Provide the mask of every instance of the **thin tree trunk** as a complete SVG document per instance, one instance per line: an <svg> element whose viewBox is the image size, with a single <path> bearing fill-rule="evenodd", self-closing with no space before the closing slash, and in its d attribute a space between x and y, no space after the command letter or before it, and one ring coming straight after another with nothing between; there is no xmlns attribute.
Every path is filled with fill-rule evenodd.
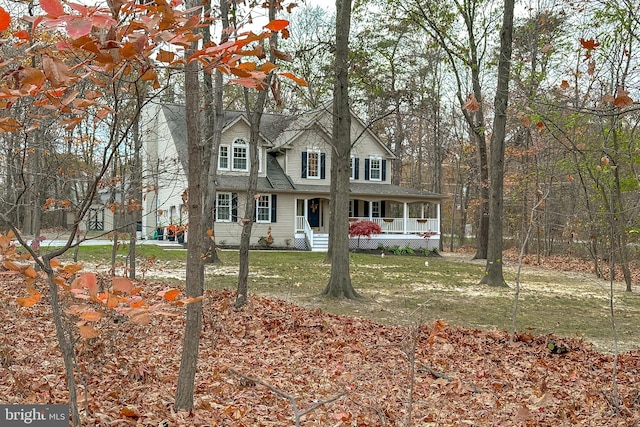
<svg viewBox="0 0 640 427"><path fill-rule="evenodd" d="M209 73L205 73L203 78L204 86L204 96L206 124L204 133L206 144L210 144L212 148L211 153L209 183L207 190L207 195L204 205L204 224L210 227L211 231L204 254L205 263L219 264L221 261L218 255L216 242L215 229L216 189L215 181L218 168L218 156L221 139L224 118L223 97L223 82L222 73L216 69L213 73L214 79ZM228 40L227 32L229 25L227 0L220 0L220 15L222 23L221 44ZM210 27L206 25L203 29L204 42L211 41ZM210 3L206 3L205 15L211 15Z"/></svg>
<svg viewBox="0 0 640 427"><path fill-rule="evenodd" d="M244 94L246 111L250 124L250 138L249 143L250 157L250 167L245 210L245 217L247 221L243 226L240 239L239 256L239 271L235 307L239 308L246 304L248 291L249 259L249 253L251 233L255 215L257 191L257 184L259 163L258 154L258 144L260 140L260 125L268 94L268 88L259 92L253 111L250 105L248 91L245 87ZM275 63L275 56L274 49L277 49L277 33L274 33L269 40L270 44L270 62ZM275 3L269 2L269 21L275 20ZM270 87L272 78L271 74L266 77L265 88Z"/></svg>
<svg viewBox="0 0 640 427"><path fill-rule="evenodd" d="M188 149L188 194L187 201L189 220L189 240L187 254L186 279L186 293L188 297L197 297L203 295L204 279L204 263L201 256L204 250L206 234L203 225L203 204L206 190L210 158L209 148L203 143L200 132L199 85L198 75L199 69L196 61L192 62L187 61L185 65L185 107ZM194 405L194 389L203 311L202 301L187 304L182 354L178 377L175 401L175 409L180 410L192 410ZM198 46L194 42L184 55L188 58ZM186 3L188 8L198 6L196 0L191 0Z"/></svg>
<svg viewBox="0 0 640 427"><path fill-rule="evenodd" d="M62 356L65 369L65 375L67 383L71 413L72 426L81 426L81 421L78 407L77 390L77 385L75 377L75 370L76 358L74 346L74 341L71 332L65 323L58 296L58 286L54 281L55 276L50 264L50 258L44 260L49 287L50 297L50 302L52 309L52 313L56 330L56 335Z"/></svg>
<svg viewBox="0 0 640 427"><path fill-rule="evenodd" d="M132 129L134 150L131 165L131 176L129 188L129 200L127 204L129 205L128 213L129 219L130 246L129 253L129 278L136 279L136 255L137 227L138 223L141 219L142 197L142 163L141 159L142 139L140 133L140 115L137 113ZM140 91L140 87L136 86L136 111L139 112L142 110L143 95Z"/></svg>

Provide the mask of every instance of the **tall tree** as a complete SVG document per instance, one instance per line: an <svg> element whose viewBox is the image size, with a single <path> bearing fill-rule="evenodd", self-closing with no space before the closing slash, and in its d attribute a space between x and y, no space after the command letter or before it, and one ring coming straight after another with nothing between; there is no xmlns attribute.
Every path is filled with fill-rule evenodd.
<svg viewBox="0 0 640 427"><path fill-rule="evenodd" d="M486 259L489 234L489 178L488 157L486 139L482 74L486 67L484 59L485 50L495 19L492 9L486 0L453 0L451 4L444 0L433 2L412 1L400 5L409 17L435 40L445 52L456 83L456 97L461 107L477 149L477 164L479 200L478 227L476 234L476 259ZM468 84L465 77L468 72L471 90L465 98L464 94ZM463 33L466 37L461 42L460 38ZM458 23L458 16L463 21Z"/></svg>
<svg viewBox="0 0 640 427"><path fill-rule="evenodd" d="M217 250L215 231L215 216L216 190L215 179L218 168L218 156L224 121L223 91L223 81L222 72L216 69L211 73L205 73L203 77L205 122L206 123L204 131L205 143L211 145L210 173L209 173L207 193L204 204L204 222L208 228L206 233L210 236L207 242L207 247L204 253L205 263L220 263ZM222 24L220 43L228 41L229 17L228 0L220 0L219 4L220 20ZM207 25L203 29L203 44L207 45L211 43L211 26ZM211 18L211 2L206 2L205 7L205 16Z"/></svg>
<svg viewBox="0 0 640 427"><path fill-rule="evenodd" d="M273 74L269 72L256 97L255 102L251 102L248 89L244 88L244 96L245 112L248 116L250 127L249 150L250 167L246 201L245 202L245 217L247 221L243 222L239 250L239 269L235 307L238 308L246 304L248 289L249 263L249 251L252 228L256 214L256 203L262 196L257 193L257 186L259 163L259 153L258 146L261 140L260 125L269 93L268 89L273 79ZM269 58L272 65L276 60L278 33L274 31L269 39ZM270 1L269 6L269 22L274 21L276 17L276 8L280 6L280 2Z"/></svg>
<svg viewBox="0 0 640 427"><path fill-rule="evenodd" d="M351 0L336 0L336 29L335 78L333 100L332 152L331 165L331 196L330 204L331 272L329 280L323 294L332 297L343 297L354 299L358 296L351 282L349 259L349 247L348 224L350 176L351 130L351 114L349 106L349 83L348 79L349 63L349 40L351 16Z"/></svg>
<svg viewBox="0 0 640 427"><path fill-rule="evenodd" d="M491 150L491 180L489 236L486 273L481 282L494 286L506 286L503 274L502 250L503 246L503 204L505 144L510 74L512 50L514 7L515 0L504 0L503 22L500 34L500 48L498 64L498 79L494 104L495 110L490 146Z"/></svg>
<svg viewBox="0 0 640 427"><path fill-rule="evenodd" d="M200 124L200 99L199 62L187 60L197 51L199 41L195 40L185 51L184 79L185 95L185 114L187 135L188 157L188 192L187 203L189 218L189 238L185 281L187 297L199 297L203 295L204 283L204 262L202 256L206 246L206 232L203 221L203 207L207 189L211 154L211 146L202 139ZM180 410L192 410L196 370L202 322L203 305L201 300L187 306L182 352L175 398L175 409ZM196 8L200 5L198 0L187 0L187 9Z"/></svg>

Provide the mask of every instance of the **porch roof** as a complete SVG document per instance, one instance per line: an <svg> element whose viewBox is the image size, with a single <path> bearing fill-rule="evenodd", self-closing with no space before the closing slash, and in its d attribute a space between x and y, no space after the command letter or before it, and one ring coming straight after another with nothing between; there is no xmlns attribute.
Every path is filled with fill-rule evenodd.
<svg viewBox="0 0 640 427"><path fill-rule="evenodd" d="M388 184L360 183L350 183L350 197L365 200L378 200L382 198L402 202L439 202L446 197L436 193L421 191L416 189ZM328 197L330 193L330 185L293 185L290 180L278 181L264 177L258 177L257 192L282 193L296 194L302 197L310 198L317 197ZM216 180L216 187L218 191L234 191L241 192L246 191L248 184L248 177L242 176L219 175Z"/></svg>

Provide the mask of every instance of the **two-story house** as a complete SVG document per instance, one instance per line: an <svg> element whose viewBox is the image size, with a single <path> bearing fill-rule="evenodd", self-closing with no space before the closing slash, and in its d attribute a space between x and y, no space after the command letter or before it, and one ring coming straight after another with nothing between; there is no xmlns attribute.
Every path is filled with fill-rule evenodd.
<svg viewBox="0 0 640 427"><path fill-rule="evenodd" d="M252 244L268 237L272 246L322 251L327 249L332 150L331 145L332 115L325 109L318 109L296 117L264 114L260 128L258 193ZM349 221L370 220L380 224L383 232L368 239L352 239L352 246L375 249L381 246L391 246L434 249L438 247L440 236L440 209L441 195L394 185L390 183L393 153L354 115L351 134L353 138ZM185 111L182 105L158 105L146 111L143 132L145 155L146 196L144 201L143 234L150 238L158 227L164 227L170 224L183 225L188 223L182 196L187 187L187 156ZM249 123L244 113L227 111L217 163L215 217L215 237L219 244L232 246L239 243L248 183L249 163Z"/></svg>

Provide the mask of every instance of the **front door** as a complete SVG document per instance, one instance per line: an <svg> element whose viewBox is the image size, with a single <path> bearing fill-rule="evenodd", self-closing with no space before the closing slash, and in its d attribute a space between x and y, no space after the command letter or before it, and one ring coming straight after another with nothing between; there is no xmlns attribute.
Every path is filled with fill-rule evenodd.
<svg viewBox="0 0 640 427"><path fill-rule="evenodd" d="M308 204L307 208L309 225L312 227L320 227L320 199L318 198L308 200Z"/></svg>

